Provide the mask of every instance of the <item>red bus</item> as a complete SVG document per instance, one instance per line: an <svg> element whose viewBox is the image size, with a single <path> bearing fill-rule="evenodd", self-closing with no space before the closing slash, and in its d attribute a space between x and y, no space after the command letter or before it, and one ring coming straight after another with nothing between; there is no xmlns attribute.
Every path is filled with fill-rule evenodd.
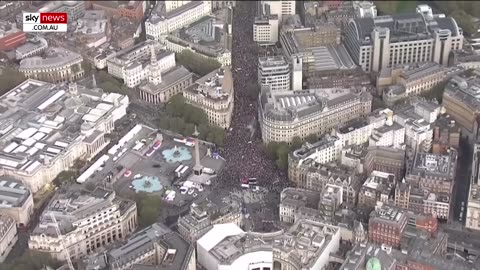
<svg viewBox="0 0 480 270"><path fill-rule="evenodd" d="M150 148L146 153L145 155L148 157L150 157L155 151L155 149L154 148Z"/></svg>
<svg viewBox="0 0 480 270"><path fill-rule="evenodd" d="M162 143L158 140L156 141L155 142L153 146L153 149L156 150L159 148L160 148L161 144Z"/></svg>

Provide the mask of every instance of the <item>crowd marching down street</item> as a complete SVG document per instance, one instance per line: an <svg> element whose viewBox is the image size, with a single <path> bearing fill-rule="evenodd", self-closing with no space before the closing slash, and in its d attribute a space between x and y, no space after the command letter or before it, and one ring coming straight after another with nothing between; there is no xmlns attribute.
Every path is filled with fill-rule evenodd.
<svg viewBox="0 0 480 270"><path fill-rule="evenodd" d="M233 188L240 186L240 179L247 178L257 178L259 185L273 191L279 192L288 185L286 173L279 171L272 160L268 159L261 148L262 141L257 119L258 105L256 99L252 99L252 95L247 88L257 81L257 64L258 58L257 53L258 49L252 38L253 24L256 11L256 1L238 2L234 11L233 26L232 65L235 94L235 104L230 132L227 133L224 149L219 153L227 162L217 178L216 184ZM256 130L252 133L252 126Z"/></svg>

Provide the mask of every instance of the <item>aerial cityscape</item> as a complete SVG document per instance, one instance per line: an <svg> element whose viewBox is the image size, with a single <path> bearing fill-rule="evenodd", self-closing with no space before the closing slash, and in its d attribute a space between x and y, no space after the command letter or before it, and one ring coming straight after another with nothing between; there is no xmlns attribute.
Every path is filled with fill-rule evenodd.
<svg viewBox="0 0 480 270"><path fill-rule="evenodd" d="M480 4L475 1L285 1L187 1L98 1L94 0L44 1L0 1L0 270L480 270Z"/></svg>

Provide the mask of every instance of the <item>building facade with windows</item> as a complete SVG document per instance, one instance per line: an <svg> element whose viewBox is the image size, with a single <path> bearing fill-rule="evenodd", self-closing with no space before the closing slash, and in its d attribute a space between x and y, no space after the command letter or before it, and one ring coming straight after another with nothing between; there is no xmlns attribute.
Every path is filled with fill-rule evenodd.
<svg viewBox="0 0 480 270"><path fill-rule="evenodd" d="M403 64L432 61L447 67L450 52L462 49L463 45L463 31L458 26L455 19L441 15L433 15L430 8L430 12L424 13L403 14L350 19L345 30L345 45L355 63L363 68L366 72L378 72L385 68L388 68L398 64Z"/></svg>
<svg viewBox="0 0 480 270"><path fill-rule="evenodd" d="M62 261L66 260L63 249L67 248L72 259L78 259L101 250L103 247L121 240L125 240L128 236L134 232L137 226L137 210L135 202L117 197L114 191L97 188L93 192L79 191L72 191L60 192L56 194L40 217L40 221L30 235L28 244L30 249L41 251L50 254L52 257ZM54 215L62 235L58 236L51 215Z"/></svg>
<svg viewBox="0 0 480 270"><path fill-rule="evenodd" d="M371 102L372 98L370 94L366 92L356 92L346 89L316 89L297 91L286 91L273 92L268 86L264 86L259 97L259 117L262 134L262 138L265 143L273 141L282 141L289 142L295 137L304 138L312 134L319 136L330 132L333 127L339 124L345 124L358 117L365 116L371 112Z"/></svg>

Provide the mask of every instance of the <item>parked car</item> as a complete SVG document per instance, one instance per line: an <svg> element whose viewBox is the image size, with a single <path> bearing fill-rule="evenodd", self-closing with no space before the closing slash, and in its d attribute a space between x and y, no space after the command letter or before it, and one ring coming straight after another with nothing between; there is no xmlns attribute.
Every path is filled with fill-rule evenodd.
<svg viewBox="0 0 480 270"><path fill-rule="evenodd" d="M132 171L130 170L126 170L124 173L124 177L130 177L132 173Z"/></svg>

